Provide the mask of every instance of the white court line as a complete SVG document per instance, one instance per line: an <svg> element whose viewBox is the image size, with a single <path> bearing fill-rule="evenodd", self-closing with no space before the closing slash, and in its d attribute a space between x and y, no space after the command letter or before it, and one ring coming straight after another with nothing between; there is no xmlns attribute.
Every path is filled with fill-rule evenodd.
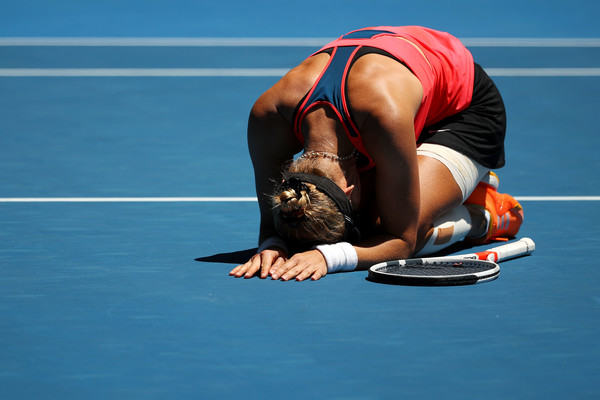
<svg viewBox="0 0 600 400"><path fill-rule="evenodd" d="M515 199L519 201L567 201L565 202L574 201L600 201L600 196L515 196Z"/></svg>
<svg viewBox="0 0 600 400"><path fill-rule="evenodd" d="M174 38L157 37L153 38L119 37L30 37L2 37L0 41L0 46L39 46L62 47L76 46L87 47L206 47L306 47L321 46L336 39L334 38Z"/></svg>
<svg viewBox="0 0 600 400"><path fill-rule="evenodd" d="M315 47L320 46L337 39L333 37L329 38L198 38L156 37L152 38L128 37L1 37L0 46L47 46L66 47L73 46L96 47L119 47L123 46L140 47L272 47ZM600 47L600 38L461 38L462 43L469 47Z"/></svg>
<svg viewBox="0 0 600 400"><path fill-rule="evenodd" d="M485 70L488 75L497 77L501 76L512 77L575 77L596 76L600 76L600 68L486 68Z"/></svg>
<svg viewBox="0 0 600 400"><path fill-rule="evenodd" d="M21 198L0 198L0 203L81 203L104 202L257 202L257 197L23 197ZM516 201L553 201L562 202L585 201L600 201L600 196L515 196Z"/></svg>
<svg viewBox="0 0 600 400"><path fill-rule="evenodd" d="M0 198L0 203L27 203L31 202L40 203L50 203L67 202L71 203L88 202L257 202L257 197L45 197L43 198Z"/></svg>
<svg viewBox="0 0 600 400"><path fill-rule="evenodd" d="M36 68L24 68L19 69L0 69L0 77L281 77L290 70L286 68L156 68L46 68L42 69ZM491 76L522 77L591 77L600 76L600 68L485 68L486 72Z"/></svg>
<svg viewBox="0 0 600 400"><path fill-rule="evenodd" d="M60 68L41 69L37 68L28 68L24 69L0 69L0 76L5 77L280 77L286 74L290 70L286 68L82 68L68 68L64 69Z"/></svg>

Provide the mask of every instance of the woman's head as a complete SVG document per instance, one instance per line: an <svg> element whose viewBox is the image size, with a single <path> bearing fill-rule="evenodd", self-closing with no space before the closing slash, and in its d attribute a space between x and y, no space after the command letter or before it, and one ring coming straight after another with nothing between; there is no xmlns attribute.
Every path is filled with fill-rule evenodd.
<svg viewBox="0 0 600 400"><path fill-rule="evenodd" d="M283 181L279 186L272 198L274 209L273 213L275 226L279 234L286 240L302 244L323 243L334 243L339 241L356 239L356 229L354 225L352 206L348 198L342 189L327 177L325 173L314 160L296 160L285 174Z"/></svg>

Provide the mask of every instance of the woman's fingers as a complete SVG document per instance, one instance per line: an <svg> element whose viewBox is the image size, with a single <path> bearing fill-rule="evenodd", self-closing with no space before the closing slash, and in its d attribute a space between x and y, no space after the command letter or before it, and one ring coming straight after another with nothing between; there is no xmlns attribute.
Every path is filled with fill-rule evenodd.
<svg viewBox="0 0 600 400"><path fill-rule="evenodd" d="M286 259L283 257L279 256L279 254L277 254L272 257L270 257L267 259L263 259L261 266L261 273L260 277L263 279L267 278L269 276L269 272L273 267L277 267L285 263Z"/></svg>
<svg viewBox="0 0 600 400"><path fill-rule="evenodd" d="M238 265L237 267L230 271L229 275L238 278L243 276L246 278L252 277L257 272L260 267L260 257L256 257L259 255L254 255L249 261L242 265Z"/></svg>
<svg viewBox="0 0 600 400"><path fill-rule="evenodd" d="M245 279L247 279L251 278L260 270L261 266L264 261L264 257L260 254L259 253L258 257L253 257L250 262L250 266L243 275Z"/></svg>
<svg viewBox="0 0 600 400"><path fill-rule="evenodd" d="M300 281L304 280L310 277L314 280L319 279L326 274L327 270L326 263L321 253L317 250L296 254L292 258L281 264L274 265L269 272L273 279L280 279L286 281L295 278Z"/></svg>
<svg viewBox="0 0 600 400"><path fill-rule="evenodd" d="M296 266L289 269L284 273L281 276L281 280L286 281L295 278L303 272L312 267L305 265L296 265Z"/></svg>
<svg viewBox="0 0 600 400"><path fill-rule="evenodd" d="M264 279L270 275L275 280L279 279L286 281L294 278L299 281L308 279L317 280L326 275L327 271L327 265L321 253L316 250L297 254L288 260L278 251L274 250L267 250L255 255L245 264L239 265L229 272L230 276L249 278L255 276L260 270L260 277Z"/></svg>
<svg viewBox="0 0 600 400"><path fill-rule="evenodd" d="M253 277L260 269L260 277L264 279L268 276L270 269L274 266L282 265L285 261L285 259L279 251L275 250L265 250L262 252L255 255L246 263L238 266L229 272L230 276L249 278Z"/></svg>
<svg viewBox="0 0 600 400"><path fill-rule="evenodd" d="M281 278L291 270L298 267L298 263L295 255L293 258L282 263L274 264L272 268L270 268L269 273L273 279L277 280Z"/></svg>
<svg viewBox="0 0 600 400"><path fill-rule="evenodd" d="M296 276L296 280L298 281L302 281L306 279L311 278L312 280L316 280L320 279L324 275L318 267L319 266L314 266L311 268L307 268L302 271Z"/></svg>

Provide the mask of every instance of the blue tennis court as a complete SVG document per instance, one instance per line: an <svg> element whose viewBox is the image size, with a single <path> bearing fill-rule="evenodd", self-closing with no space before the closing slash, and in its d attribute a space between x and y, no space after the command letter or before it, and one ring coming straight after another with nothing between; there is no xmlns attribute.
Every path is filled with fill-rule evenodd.
<svg viewBox="0 0 600 400"><path fill-rule="evenodd" d="M0 3L0 195L0 398L11 399L205 398L210 399L378 399L401 398L502 399L599 398L600 316L600 157L600 138L593 123L600 106L600 32L596 21L600 8L597 2L518 2L432 1L417 6L387 1L306 1L302 5L271 2L136 1L32 1ZM450 32L461 38L500 88L508 111L507 166L499 171L500 191L514 194L526 210L520 237L532 237L538 246L534 255L502 263L498 280L480 285L438 288L384 285L366 281L366 272L334 274L313 283L231 278L228 271L248 258L256 246L259 217L245 132L248 113L255 99L292 67L333 38L357 27L384 25L423 25ZM455 251L484 250L485 246Z"/></svg>

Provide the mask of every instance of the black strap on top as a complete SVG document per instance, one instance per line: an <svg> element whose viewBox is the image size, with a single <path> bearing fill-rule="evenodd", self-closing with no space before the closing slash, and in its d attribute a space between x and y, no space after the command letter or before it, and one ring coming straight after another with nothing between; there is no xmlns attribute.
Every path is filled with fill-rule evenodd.
<svg viewBox="0 0 600 400"><path fill-rule="evenodd" d="M343 239L352 243L360 240L360 233L356 224L353 209L350 201L342 189L331 180L325 177L312 174L302 173L289 173L284 175L283 180L280 186L282 189L293 188L299 193L298 189L303 187L305 183L310 183L316 186L317 189L329 197L336 205L344 217L345 223L345 230Z"/></svg>

